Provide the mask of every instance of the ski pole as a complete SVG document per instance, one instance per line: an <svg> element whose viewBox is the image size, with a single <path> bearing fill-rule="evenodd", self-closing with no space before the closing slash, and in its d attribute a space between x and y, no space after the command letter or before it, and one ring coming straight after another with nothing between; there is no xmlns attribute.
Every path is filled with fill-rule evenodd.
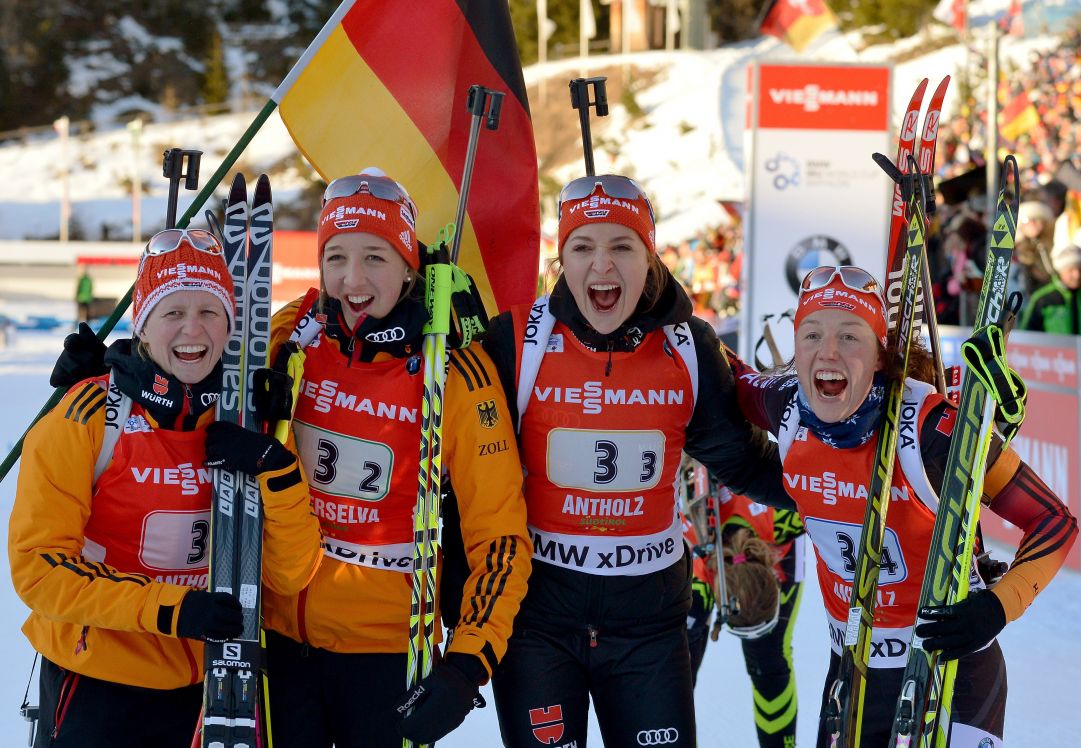
<svg viewBox="0 0 1081 748"><path fill-rule="evenodd" d="M197 190L200 163L202 151L190 149L170 148L163 153L163 176L169 180L169 189L165 228L171 229L176 227L176 215L179 192L180 180L184 178L184 185L187 190ZM187 171L183 170L186 161Z"/></svg>
<svg viewBox="0 0 1081 748"><path fill-rule="evenodd" d="M197 187L201 150L169 149L163 153L163 175L170 180L169 205L166 218L166 228L175 228L177 223L175 217L180 180L184 178L185 188L191 190ZM58 404L67 390L63 387L58 387L31 421L0 465L0 482L4 479L20 455L26 435L35 424ZM97 337L102 341L108 336L131 303L134 287L134 283L129 289L97 332ZM183 229L199 206L193 205L179 223ZM188 169L186 175L183 170L184 155L187 155ZM200 195L204 201L211 191L205 188Z"/></svg>
<svg viewBox="0 0 1081 748"><path fill-rule="evenodd" d="M467 96L467 108L472 116L467 145L467 150L455 220L455 228L451 243L450 261L453 265L457 261L466 212L466 206L470 189L481 120L484 117L486 128L493 131L498 128L501 106L504 92L494 91L474 83L469 89Z"/></svg>
<svg viewBox="0 0 1081 748"><path fill-rule="evenodd" d="M929 261L925 244L922 266L921 281L923 288L923 320L927 328L934 369L935 383L938 394L945 395L947 390L937 317L932 290L932 281L930 271ZM936 205L933 180L929 174L921 171L921 179L926 200L925 209L925 215L930 219L936 211Z"/></svg>
<svg viewBox="0 0 1081 748"><path fill-rule="evenodd" d="M571 80L569 84L572 108L578 110L583 142L583 150L586 172L587 176L594 176L595 172L590 128L589 111L590 107L595 107L599 117L608 116L609 110L605 86L606 76L589 78L578 78ZM592 85L594 97L590 102L589 90Z"/></svg>
<svg viewBox="0 0 1081 748"><path fill-rule="evenodd" d="M925 245L924 245L920 276L920 284L922 288L924 322L927 326L931 352L934 363L934 372L936 389L939 394L946 394L946 383L941 351L941 345L937 320L931 288L931 276ZM897 184L902 177L917 180L924 214L928 216L934 212L935 204L933 185L930 175L917 170L902 176L900 171L888 157L877 152L872 154L873 159Z"/></svg>

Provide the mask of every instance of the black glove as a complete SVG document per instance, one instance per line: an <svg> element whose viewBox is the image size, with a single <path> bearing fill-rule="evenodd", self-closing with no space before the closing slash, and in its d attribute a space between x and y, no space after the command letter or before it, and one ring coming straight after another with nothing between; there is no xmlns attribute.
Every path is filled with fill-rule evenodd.
<svg viewBox="0 0 1081 748"><path fill-rule="evenodd" d="M243 623L243 614L240 602L230 593L199 590L191 590L184 597L181 603L176 626L176 636L193 639L219 641L236 638L242 633Z"/></svg>
<svg viewBox="0 0 1081 748"><path fill-rule="evenodd" d="M272 436L250 430L233 423L218 421L207 426L207 437L205 442L207 467L241 471L252 476L258 476L264 472L282 469L295 462L297 458Z"/></svg>
<svg viewBox="0 0 1081 748"><path fill-rule="evenodd" d="M430 675L423 679L400 699L396 711L403 716L411 706L414 711L400 721L399 730L402 736L420 744L430 744L442 738L458 727L473 708L485 706L485 702L479 691L476 678L471 678L466 672L478 670L484 672L483 665L472 655L451 652L443 662L436 664Z"/></svg>
<svg viewBox="0 0 1081 748"><path fill-rule="evenodd" d="M63 345L64 350L58 358L50 375L50 385L54 387L69 387L85 379L101 375L109 371L103 362L107 347L84 321L78 325L77 331L66 336Z"/></svg>
<svg viewBox="0 0 1081 748"><path fill-rule="evenodd" d="M925 650L940 650L940 657L946 660L957 659L978 650L993 640L1006 624L1006 614L996 595L987 590L979 590L964 600L953 605L921 609L918 618L926 620L915 627L915 634L925 639L923 646Z"/></svg>
<svg viewBox="0 0 1081 748"><path fill-rule="evenodd" d="M292 377L282 372L268 368L259 368L254 375L253 403L257 420L270 426L282 420L289 420L292 416Z"/></svg>

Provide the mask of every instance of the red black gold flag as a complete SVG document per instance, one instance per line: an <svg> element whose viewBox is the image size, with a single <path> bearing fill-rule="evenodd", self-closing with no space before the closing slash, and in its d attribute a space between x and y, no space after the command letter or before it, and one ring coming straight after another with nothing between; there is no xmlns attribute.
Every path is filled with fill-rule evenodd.
<svg viewBox="0 0 1081 748"><path fill-rule="evenodd" d="M473 276L490 312L534 299L539 253L539 203L536 153L526 92L506 0L380 0L376 2L345 0L274 95L284 121L298 147L326 180L355 173L368 166L378 166L405 186L418 206L418 239L433 242L439 228L454 220L471 118L466 108L466 94L472 83L505 92L499 129L481 131L458 263Z"/></svg>

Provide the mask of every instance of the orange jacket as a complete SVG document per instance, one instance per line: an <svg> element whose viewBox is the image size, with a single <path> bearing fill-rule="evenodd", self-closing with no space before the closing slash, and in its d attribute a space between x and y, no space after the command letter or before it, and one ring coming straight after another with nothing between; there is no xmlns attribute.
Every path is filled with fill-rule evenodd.
<svg viewBox="0 0 1081 748"><path fill-rule="evenodd" d="M522 491L522 474L514 430L494 366L478 344L448 354L448 370L443 401L443 466L453 481L461 516L461 528L470 574L465 584L460 619L448 651L477 655L489 674L505 653L513 621L525 592L531 565L532 546L526 528L526 511ZM269 590L264 599L265 626L294 639L334 652L406 653L412 577L409 573L370 568L338 560L329 553L309 586L298 594L278 594ZM300 298L279 311L272 320L270 361L295 328L304 301ZM385 363L393 358L381 351L371 363L352 361L350 371L363 370L371 376L388 376ZM304 382L317 382L333 373L316 372L310 359L305 367ZM319 345L342 351L336 339L320 332ZM419 451L419 424L401 423L402 427L416 430L416 440L407 442ZM409 494L416 496L416 474L405 476L410 483ZM304 466L307 475L317 466ZM350 435L371 438L369 434Z"/></svg>
<svg viewBox="0 0 1081 748"><path fill-rule="evenodd" d="M78 384L27 434L9 528L9 558L14 588L32 612L22 630L37 651L63 668L102 680L158 689L172 689L203 681L203 643L175 636L180 603L191 587L159 581L141 574L132 574L83 557L84 531L94 509L93 467L104 438L106 393L98 380ZM317 521L311 513L307 486L302 475L284 478L296 467L265 473L260 478L265 512L263 539L263 580L267 588L285 595L304 588L322 559ZM202 415L197 428L204 428L215 417L212 409ZM141 413L154 429L158 425L136 403L131 413ZM281 489L274 492L267 484L272 481Z"/></svg>

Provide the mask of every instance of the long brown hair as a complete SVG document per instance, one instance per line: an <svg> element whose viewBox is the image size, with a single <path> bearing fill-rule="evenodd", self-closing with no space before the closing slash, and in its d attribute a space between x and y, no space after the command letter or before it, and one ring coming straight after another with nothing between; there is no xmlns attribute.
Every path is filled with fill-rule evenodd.
<svg viewBox="0 0 1081 748"><path fill-rule="evenodd" d="M777 559L773 547L753 533L749 528L741 527L724 540L724 573L728 594L736 598L739 605L739 612L730 618L731 625L738 627L754 626L769 621L775 613L779 597L779 583L773 567ZM740 557L740 563L733 563L734 557Z"/></svg>

